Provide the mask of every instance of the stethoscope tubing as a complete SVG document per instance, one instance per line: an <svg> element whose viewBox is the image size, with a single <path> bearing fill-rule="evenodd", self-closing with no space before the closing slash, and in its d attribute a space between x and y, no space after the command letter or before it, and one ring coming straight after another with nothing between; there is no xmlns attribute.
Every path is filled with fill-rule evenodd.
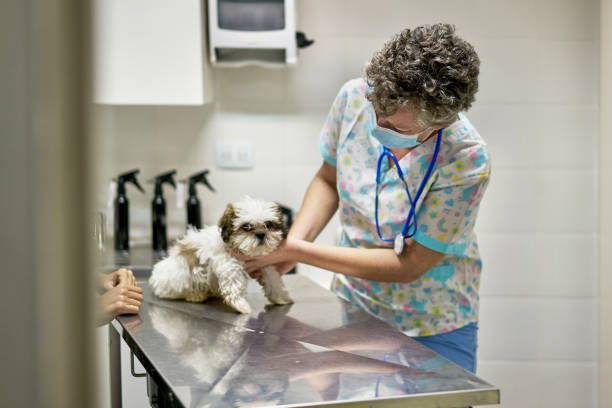
<svg viewBox="0 0 612 408"><path fill-rule="evenodd" d="M412 199L402 171L394 154L383 146L383 151L378 159L376 179L375 206L375 219L377 232L380 239L387 242L394 241L396 238L384 238L380 231L379 220L378 216L379 196L380 173L382 161L385 157L389 157L393 160L397 172L404 185L410 205L410 210L402 231L402 238L413 237L417 230L417 223L415 207L432 172L438 157L441 143L443 128L438 130L435 150L427 171L417 191L414 202ZM408 230L411 219L414 219L412 232L408 234Z"/></svg>

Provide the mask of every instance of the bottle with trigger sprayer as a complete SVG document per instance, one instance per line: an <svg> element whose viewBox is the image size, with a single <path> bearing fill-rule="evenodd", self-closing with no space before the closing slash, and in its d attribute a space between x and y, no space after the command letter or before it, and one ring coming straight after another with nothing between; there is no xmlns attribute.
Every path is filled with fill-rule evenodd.
<svg viewBox="0 0 612 408"><path fill-rule="evenodd" d="M193 175L188 178L188 182L189 188L188 193L188 197L186 205L187 209L187 223L188 229L190 226L198 229L202 229L201 207L200 202L197 196L197 191L196 187L197 183L201 183L205 185L213 192L215 192L214 188L209 183L207 179L208 169Z"/></svg>
<svg viewBox="0 0 612 408"><path fill-rule="evenodd" d="M168 172L157 175L154 179L155 185L155 191L152 203L152 244L154 252L166 252L168 247L167 240L167 228L166 203L163 197L163 191L162 186L166 183L171 184L176 190L176 185L173 177L176 173L176 169Z"/></svg>
<svg viewBox="0 0 612 408"><path fill-rule="evenodd" d="M129 251L129 202L126 195L125 183L133 183L141 192L145 192L138 182L136 175L140 172L139 168L131 171L120 174L117 178L117 195L114 201L114 228L115 250Z"/></svg>

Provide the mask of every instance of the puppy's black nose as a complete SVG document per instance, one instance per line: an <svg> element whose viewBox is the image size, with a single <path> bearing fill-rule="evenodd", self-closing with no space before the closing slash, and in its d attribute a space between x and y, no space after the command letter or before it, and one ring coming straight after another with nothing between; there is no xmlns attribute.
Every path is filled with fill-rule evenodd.
<svg viewBox="0 0 612 408"><path fill-rule="evenodd" d="M260 242L264 240L265 236L265 232L256 232L255 235L258 239Z"/></svg>

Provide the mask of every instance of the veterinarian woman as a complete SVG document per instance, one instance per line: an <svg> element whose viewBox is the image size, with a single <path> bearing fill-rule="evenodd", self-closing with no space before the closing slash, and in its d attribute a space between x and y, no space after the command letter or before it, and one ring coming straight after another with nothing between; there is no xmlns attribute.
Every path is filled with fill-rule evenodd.
<svg viewBox="0 0 612 408"><path fill-rule="evenodd" d="M477 330L481 263L474 228L480 203L489 181L490 167L488 148L464 113L472 106L478 87L479 59L473 47L456 35L453 26L444 23L403 30L374 55L366 68L365 78L348 81L338 93L319 138L319 148L324 161L308 188L301 209L286 240L280 249L267 256L247 259L247 270L256 278L262 265L275 264L280 273L286 273L297 261L336 272L331 288L337 295L357 305L472 372L476 369ZM339 247L325 246L312 243L337 209L339 213L342 230Z"/></svg>

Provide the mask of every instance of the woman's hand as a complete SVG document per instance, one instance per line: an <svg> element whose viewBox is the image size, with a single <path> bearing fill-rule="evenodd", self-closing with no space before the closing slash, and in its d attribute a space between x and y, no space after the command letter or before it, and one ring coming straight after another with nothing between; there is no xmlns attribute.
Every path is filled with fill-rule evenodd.
<svg viewBox="0 0 612 408"><path fill-rule="evenodd" d="M104 293L98 300L97 313L97 322L99 326L110 322L115 317L122 314L134 314L138 313L143 300L142 289L136 286L117 285Z"/></svg>
<svg viewBox="0 0 612 408"><path fill-rule="evenodd" d="M276 250L267 255L252 257L247 256L228 248L228 250L233 257L245 263L245 271L253 278L257 279L261 284L262 268L268 266L274 266L281 276L288 272L298 263L294 261L295 240L291 237L287 237Z"/></svg>
<svg viewBox="0 0 612 408"><path fill-rule="evenodd" d="M123 268L113 272L109 274L101 274L99 278L100 286L106 291L107 291L119 285L126 286L138 286L135 278L132 271L128 269Z"/></svg>
<svg viewBox="0 0 612 408"><path fill-rule="evenodd" d="M285 261L287 262L282 262L270 265L276 269L280 276L284 275L294 268L297 262L289 261ZM263 272L261 268L260 269L256 269L250 272L247 271L251 277L255 279L263 286L263 279L262 281ZM264 265L267 266L269 265Z"/></svg>

